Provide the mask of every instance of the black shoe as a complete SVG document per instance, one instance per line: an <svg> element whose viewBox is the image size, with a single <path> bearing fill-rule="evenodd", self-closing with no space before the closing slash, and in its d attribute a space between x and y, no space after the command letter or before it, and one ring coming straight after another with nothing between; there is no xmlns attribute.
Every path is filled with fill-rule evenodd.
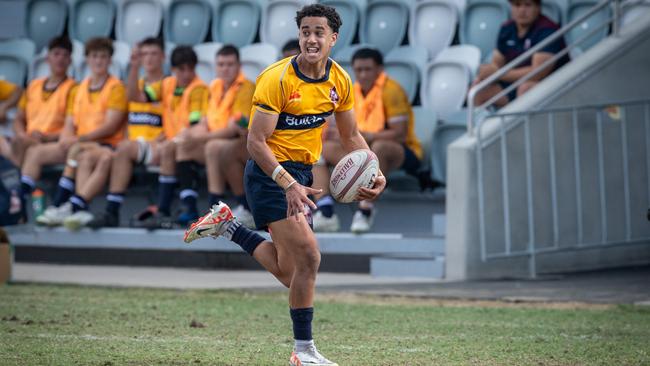
<svg viewBox="0 0 650 366"><path fill-rule="evenodd" d="M88 223L87 226L92 229L98 229L106 227L119 227L119 216L107 212L103 212L103 213L96 215L95 218Z"/></svg>
<svg viewBox="0 0 650 366"><path fill-rule="evenodd" d="M178 227L174 219L170 216L159 213L152 214L152 216L141 222L139 227L149 229L147 230L166 229L174 229Z"/></svg>

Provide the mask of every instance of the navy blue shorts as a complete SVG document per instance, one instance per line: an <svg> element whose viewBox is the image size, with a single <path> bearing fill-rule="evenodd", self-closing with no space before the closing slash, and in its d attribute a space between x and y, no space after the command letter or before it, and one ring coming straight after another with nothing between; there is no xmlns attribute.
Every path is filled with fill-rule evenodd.
<svg viewBox="0 0 650 366"><path fill-rule="evenodd" d="M254 160L250 159L246 163L244 175L244 181L245 191L248 203L254 218L257 229L265 229L270 223L288 218L287 217L287 204L284 190L269 176L264 173ZM291 176L295 178L298 183L304 186L311 187L313 183L312 166L300 163L289 161L280 163Z"/></svg>
<svg viewBox="0 0 650 366"><path fill-rule="evenodd" d="M405 144L403 144L404 152L404 160L402 165L400 168L410 175L417 176L420 166L420 161L413 151Z"/></svg>

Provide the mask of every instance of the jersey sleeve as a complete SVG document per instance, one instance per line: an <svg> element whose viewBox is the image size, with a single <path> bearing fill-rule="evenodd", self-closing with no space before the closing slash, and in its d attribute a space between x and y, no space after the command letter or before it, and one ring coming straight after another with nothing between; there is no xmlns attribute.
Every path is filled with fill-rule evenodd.
<svg viewBox="0 0 650 366"><path fill-rule="evenodd" d="M115 85L111 91L108 102L108 109L112 109L121 111L126 112L128 109L128 102L126 94L126 88L122 83L118 83L120 84Z"/></svg>
<svg viewBox="0 0 650 366"><path fill-rule="evenodd" d="M190 113L188 117L191 125L199 121L202 117L206 115L207 107L208 103L209 93L208 88L204 86L201 86L194 89L191 93L189 97L189 109Z"/></svg>
<svg viewBox="0 0 650 366"><path fill-rule="evenodd" d="M26 110L26 104L27 102L26 93L23 93L20 98L18 104L18 109L24 111Z"/></svg>
<svg viewBox="0 0 650 366"><path fill-rule="evenodd" d="M340 100L336 109L336 112L343 112L351 110L354 106L354 96L352 82L348 74L342 73L341 78L342 82L339 84L341 85Z"/></svg>
<svg viewBox="0 0 650 366"><path fill-rule="evenodd" d="M281 81L279 77L272 72L262 73L257 80L255 90L253 97L252 104L257 110L267 113L278 114L282 111L284 105Z"/></svg>
<svg viewBox="0 0 650 366"><path fill-rule="evenodd" d="M409 115L410 104L407 96L399 84L395 82L388 82L384 88L382 95L382 99L386 114L386 118L389 119L396 116L405 115Z"/></svg>

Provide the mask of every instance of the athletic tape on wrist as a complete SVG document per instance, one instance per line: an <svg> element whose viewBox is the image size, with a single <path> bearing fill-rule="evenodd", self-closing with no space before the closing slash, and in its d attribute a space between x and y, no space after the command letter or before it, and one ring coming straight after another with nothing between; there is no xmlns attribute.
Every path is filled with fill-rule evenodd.
<svg viewBox="0 0 650 366"><path fill-rule="evenodd" d="M271 177L275 182L277 175L278 175L280 171L284 169L281 165L278 165L274 170L272 173Z"/></svg>

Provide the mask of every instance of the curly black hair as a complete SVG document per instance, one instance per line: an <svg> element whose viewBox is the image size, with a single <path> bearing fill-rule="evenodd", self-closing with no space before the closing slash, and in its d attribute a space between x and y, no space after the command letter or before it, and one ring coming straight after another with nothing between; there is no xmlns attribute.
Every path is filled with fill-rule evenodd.
<svg viewBox="0 0 650 366"><path fill-rule="evenodd" d="M296 13L296 22L299 29L303 18L308 17L326 17L328 25L334 33L338 33L340 28L342 24L342 20L336 10L332 7L325 5L316 3L305 6Z"/></svg>

